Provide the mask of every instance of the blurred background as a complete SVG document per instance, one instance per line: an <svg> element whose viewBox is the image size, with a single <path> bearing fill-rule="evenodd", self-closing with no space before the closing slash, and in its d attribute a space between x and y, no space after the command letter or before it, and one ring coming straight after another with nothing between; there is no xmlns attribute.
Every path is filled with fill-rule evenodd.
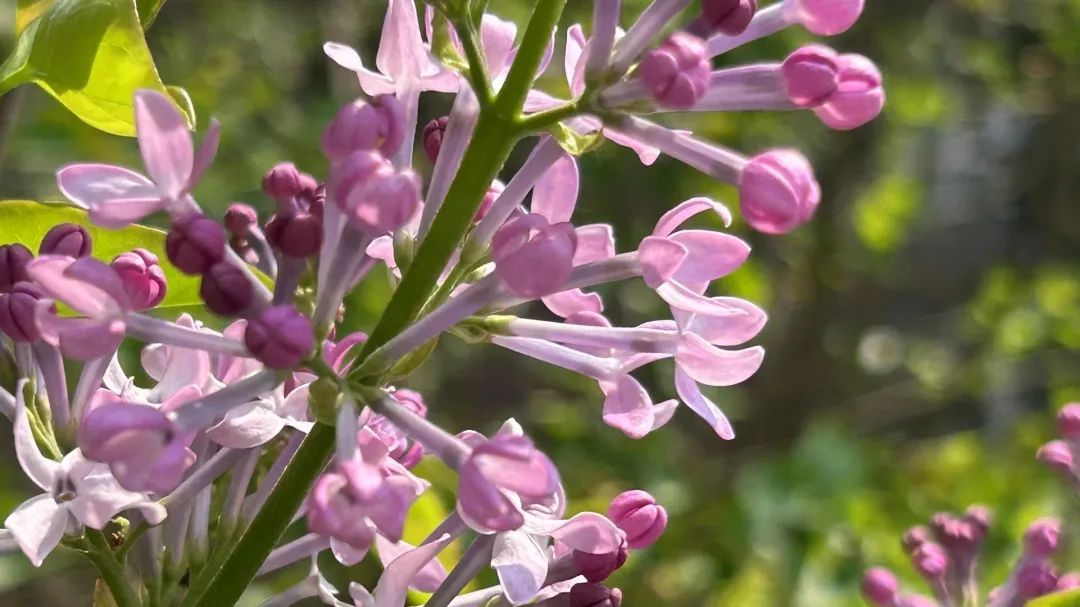
<svg viewBox="0 0 1080 607"><path fill-rule="evenodd" d="M749 153L780 145L801 148L813 161L824 195L817 218L792 236L762 237L738 223L732 228L755 248L749 263L714 290L753 300L772 317L759 341L768 351L762 371L742 386L709 392L734 421L738 439L724 443L685 408L666 430L636 442L601 424L595 383L497 349L447 339L408 385L425 393L432 417L451 428L493 431L501 418L516 417L561 466L573 509L605 510L609 498L630 487L650 490L669 509L672 524L658 545L638 554L610 581L625 591L628 605L855 606L861 572L872 565L889 565L920 591L899 544L900 533L940 510L962 511L969 503L987 503L996 516L984 561L984 580L1003 581L1026 523L1048 514L1080 522L1064 487L1034 461L1034 450L1053 435L1052 413L1080 393L1080 92L1080 1L1063 0L869 0L862 20L849 32L825 43L874 58L884 74L888 99L882 118L851 133L830 132L809 113L745 113L669 116L666 121ZM325 173L317 138L338 106L359 94L354 76L325 59L320 47L325 39L348 43L373 58L385 4L380 0L169 0L147 36L163 79L189 90L203 127L211 115L223 121L224 136L217 162L195 193L206 211L219 215L232 200L271 208L259 189L262 173L277 161L290 159L315 176ZM26 87L1 102L18 106L1 125L0 197L57 200L54 168L77 159L139 166L136 143L87 128L41 91ZM630 151L608 144L580 159L584 183L576 221L613 223L620 249L633 247L666 209L693 195L707 195L736 206L736 193L667 158L644 170ZM92 574L75 558L58 558L36 571L16 555L0 557L0 605L89 605ZM607 316L622 326L666 315L662 302L636 283L606 291ZM718 66L779 59L811 37L794 29L723 55ZM370 329L390 292L384 275L368 279L349 304L355 328ZM0 512L9 512L29 494L5 433L0 443ZM640 374L656 398L672 397L671 368L660 363ZM10 52L14 0L0 2L0 51ZM530 2L492 0L491 10L522 23ZM430 94L421 109L422 122L446 113L450 98ZM571 1L562 26L587 20L592 3ZM565 93L558 54L543 84L554 93ZM361 568L334 574L370 580L374 572ZM303 575L294 570L271 584L280 587ZM627 0L625 14L635 14L646 2Z"/></svg>

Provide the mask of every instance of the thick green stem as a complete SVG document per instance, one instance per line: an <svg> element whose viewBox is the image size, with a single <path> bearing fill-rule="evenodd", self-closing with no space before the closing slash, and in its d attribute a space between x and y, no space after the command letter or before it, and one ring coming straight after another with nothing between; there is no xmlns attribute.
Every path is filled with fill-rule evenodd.
<svg viewBox="0 0 1080 607"><path fill-rule="evenodd" d="M125 573L124 568L116 558L102 532L87 528L84 539L78 541L88 558L98 570L118 607L139 607L142 603L129 581Z"/></svg>

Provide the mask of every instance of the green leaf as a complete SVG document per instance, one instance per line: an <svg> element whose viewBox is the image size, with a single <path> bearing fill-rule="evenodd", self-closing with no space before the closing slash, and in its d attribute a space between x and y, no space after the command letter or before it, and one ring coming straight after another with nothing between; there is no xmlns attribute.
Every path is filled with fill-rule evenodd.
<svg viewBox="0 0 1080 607"><path fill-rule="evenodd" d="M166 0L137 0L136 5L141 24L144 30L148 29L156 18Z"/></svg>
<svg viewBox="0 0 1080 607"><path fill-rule="evenodd" d="M1027 607L1080 607L1080 590L1069 591L1048 595L1027 603Z"/></svg>
<svg viewBox="0 0 1080 607"><path fill-rule="evenodd" d="M131 136L135 134L134 124L133 93L139 89L152 89L184 100L179 104L188 114L189 124L195 123L186 94L168 90L160 79L146 43L135 0L58 0L21 32L14 52L0 68L0 94L20 84L35 82L87 124L113 134ZM34 10L42 3L36 2Z"/></svg>
<svg viewBox="0 0 1080 607"><path fill-rule="evenodd" d="M574 156L580 156L598 147L603 141L603 136L601 131L596 132L585 135L579 134L562 123L558 123L550 129L550 133L556 140L564 151Z"/></svg>
<svg viewBox="0 0 1080 607"><path fill-rule="evenodd" d="M15 19L15 31L16 35L20 34L28 25L43 14L54 4L56 0L18 0ZM144 30L149 28L166 0L136 0L136 5L141 24Z"/></svg>
<svg viewBox="0 0 1080 607"><path fill-rule="evenodd" d="M45 233L57 223L74 223L86 227L93 240L93 257L109 262L118 254L137 248L144 248L158 256L166 275L168 290L165 298L155 310L168 318L173 318L183 312L189 312L197 316L203 310L197 279L181 273L167 261L164 249L165 233L156 229L140 226L131 226L117 230L109 230L92 225L83 210L68 206L21 200L0 201L0 215L4 220L0 225L0 243L21 243L35 253Z"/></svg>

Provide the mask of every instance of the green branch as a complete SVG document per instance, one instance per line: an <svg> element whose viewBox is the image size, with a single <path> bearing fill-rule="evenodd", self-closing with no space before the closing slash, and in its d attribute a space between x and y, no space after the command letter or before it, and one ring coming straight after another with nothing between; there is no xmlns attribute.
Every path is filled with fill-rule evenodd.
<svg viewBox="0 0 1080 607"><path fill-rule="evenodd" d="M102 579L109 589L113 599L118 607L139 607L142 603L129 582L123 567L117 559L102 532L97 530L87 529L84 537L72 543L84 552L97 569Z"/></svg>

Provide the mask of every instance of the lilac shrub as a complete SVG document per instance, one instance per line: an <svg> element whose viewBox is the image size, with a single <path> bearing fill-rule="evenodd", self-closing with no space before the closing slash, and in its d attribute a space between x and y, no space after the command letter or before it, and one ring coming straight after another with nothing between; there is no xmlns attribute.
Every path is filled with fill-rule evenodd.
<svg viewBox="0 0 1080 607"><path fill-rule="evenodd" d="M379 48L373 64L345 44L326 43L329 59L355 73L364 95L341 108L321 136L330 171L319 179L284 161L267 170L261 188L276 207L269 219L238 202L219 219L203 213L193 190L212 165L221 130L213 121L197 147L181 112L162 93L138 91L133 107L144 173L105 164L73 164L57 171L58 189L99 227L120 229L153 215L169 217L163 257L142 248L105 260L95 258L90 232L74 224L58 225L46 235L36 256L19 243L0 248L0 326L19 381L0 393L0 412L13 420L19 464L42 492L7 516L1 541L21 549L35 566L62 544L91 558L117 605L233 605L253 578L302 561L311 562L308 578L263 605L288 605L313 596L330 605L401 607L409 589L431 593L428 607L483 605L618 606L623 594L602 584L634 551L646 549L663 535L668 513L649 493L633 489L614 498L607 513L571 513L556 465L514 420L491 420L495 433L443 428L426 419L431 403L402 385L443 334L492 345L596 380L603 423L635 440L659 429L684 405L724 440L734 439L734 427L701 388L737 385L759 371L765 351L752 343L766 321L766 313L748 300L709 294L710 283L740 268L751 252L745 241L723 230L690 226L699 217L730 227L734 217L725 205L701 196L676 202L635 245L619 253L610 224L574 224L580 177L576 156L606 139L633 150L647 166L664 153L739 189L742 220L764 234L788 233L812 218L822 196L807 158L785 147L746 155L656 121L671 111L811 110L831 129L853 129L878 115L884 101L880 75L870 60L814 44L796 50L782 62L715 68L715 56L791 25L829 36L850 28L862 10L862 0L787 0L759 9L754 0L655 0L636 19L623 17L619 0L595 0L593 22L552 37L566 0L539 0L525 29L459 0L432 0L421 13L412 0L389 0ZM408 510L431 486L414 468L427 455L458 472L456 509L416 546L403 541ZM670 308L670 317L613 327L597 286L639 278ZM346 295L380 265L390 274L396 291L372 334L342 332ZM204 307L229 323L203 323L187 314L167 321L154 312L169 288L163 263L198 279ZM349 566L373 551L384 569L374 589L352 584L344 601L318 570L316 557L325 552ZM633 375L640 367L670 357L675 363L671 398L657 402ZM562 100L533 87L563 38L563 70L572 98ZM420 95L454 95L451 114L420 122ZM527 160L504 184L496 179L512 148L531 145ZM141 370L125 368L116 354L126 338L142 341ZM499 585L461 594L468 583L490 566ZM455 541L465 546L450 572L436 558ZM539 300L555 320L520 316ZM308 533L282 544L282 533L295 521ZM884 597L891 581L882 574L870 591ZM79 378L69 392L66 372L77 363ZM432 166L414 166L417 146Z"/></svg>

